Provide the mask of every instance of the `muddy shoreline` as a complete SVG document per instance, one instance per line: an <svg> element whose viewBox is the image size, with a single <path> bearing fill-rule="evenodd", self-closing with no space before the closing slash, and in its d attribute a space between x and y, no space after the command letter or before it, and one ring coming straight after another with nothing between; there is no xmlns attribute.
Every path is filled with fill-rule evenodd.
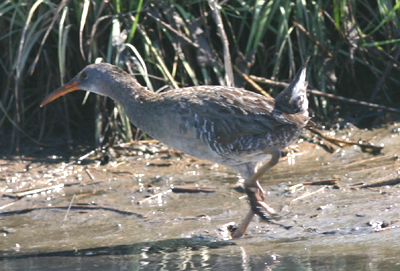
<svg viewBox="0 0 400 271"><path fill-rule="evenodd" d="M225 167L184 155L153 141L120 145L105 152L86 152L69 159L53 154L42 157L15 157L0 160L1 174L0 222L1 226L0 259L4 270L22 270L28 266L40 266L44 261L51 265L55 260L71 267L67 259L72 257L88 270L95 270L94 261L86 256L96 256L97 261L106 262L114 268L120 263L141 268L150 267L158 271L161 262L172 268L188 259L199 270L205 262L211 267L221 263L244 267L247 261L250 269L265 266L283 267L288 266L302 267L319 265L353 267L375 264L383 266L400 264L395 255L400 251L400 219L399 150L400 136L397 123L373 130L352 129L332 132L331 136L356 141L362 139L384 147L380 155L362 151L359 146L346 146L330 154L324 147L325 142L306 131L300 140L287 149L288 155L261 180L262 185L267 192L266 202L282 216L276 225L254 219L245 237L237 240L229 240L225 225L231 222L239 223L248 210L247 200L240 186L243 180L234 172ZM316 181L338 180L330 185L309 185ZM174 187L188 189L183 191ZM300 184L293 188L291 184Z"/></svg>

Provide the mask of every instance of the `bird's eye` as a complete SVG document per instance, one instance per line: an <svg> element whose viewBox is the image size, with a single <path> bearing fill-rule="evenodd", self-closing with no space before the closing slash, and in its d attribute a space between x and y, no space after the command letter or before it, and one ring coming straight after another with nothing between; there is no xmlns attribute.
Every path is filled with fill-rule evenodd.
<svg viewBox="0 0 400 271"><path fill-rule="evenodd" d="M88 77L86 72L82 72L81 74L81 78L86 79L88 78L86 77Z"/></svg>

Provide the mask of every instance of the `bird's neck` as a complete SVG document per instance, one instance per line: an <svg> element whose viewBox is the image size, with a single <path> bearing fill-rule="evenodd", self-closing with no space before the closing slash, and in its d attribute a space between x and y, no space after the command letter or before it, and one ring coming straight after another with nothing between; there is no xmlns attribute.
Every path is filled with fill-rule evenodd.
<svg viewBox="0 0 400 271"><path fill-rule="evenodd" d="M140 127L145 126L147 122L151 121L150 118L155 114L152 114L152 108L155 104L159 103L162 98L160 94L155 93L151 91L146 87L142 86L136 79L130 76L126 76L122 78L120 77L114 82L109 86L112 90L108 96L119 104L123 107L125 112L135 126Z"/></svg>
<svg viewBox="0 0 400 271"><path fill-rule="evenodd" d="M127 102L140 105L159 99L159 95L155 93L150 91L147 87L142 86L136 79L130 76L125 76L117 78L114 83L113 81L108 87L112 89L108 96L117 102L122 105L126 104Z"/></svg>

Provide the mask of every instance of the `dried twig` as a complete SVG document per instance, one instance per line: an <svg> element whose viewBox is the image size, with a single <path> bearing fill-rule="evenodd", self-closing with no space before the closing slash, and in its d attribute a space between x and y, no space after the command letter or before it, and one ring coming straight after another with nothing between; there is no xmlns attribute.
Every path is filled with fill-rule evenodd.
<svg viewBox="0 0 400 271"><path fill-rule="evenodd" d="M221 15L217 6L217 3L213 0L209 0L209 4L213 14L213 17L216 23L218 32L221 38L222 44L223 45L224 59L225 72L226 76L225 77L227 86L233 86L234 84L233 72L232 67L231 58L229 50L229 42L222 22Z"/></svg>
<svg viewBox="0 0 400 271"><path fill-rule="evenodd" d="M352 185L351 188L352 189L364 188L379 187L391 185L395 185L400 183L400 177L394 177L391 175L389 175L373 181L366 183Z"/></svg>
<svg viewBox="0 0 400 271"><path fill-rule="evenodd" d="M344 97L331 94L322 92L317 90L307 89L307 92L317 96L326 97L332 99L338 100L349 103L353 103L356 104L373 108L382 109L384 110L393 112L400 113L400 109L385 106L366 102ZM253 76L255 75L250 75L249 77L254 81L274 86L281 87L286 87L290 84L282 82L278 82L261 77Z"/></svg>
<svg viewBox="0 0 400 271"><path fill-rule="evenodd" d="M163 196L164 195L171 191L171 189L169 189L169 190L155 194L148 197L144 199L137 202L137 204L142 204L152 199Z"/></svg>
<svg viewBox="0 0 400 271"><path fill-rule="evenodd" d="M345 146L356 145L360 147L364 150L368 150L369 149L375 154L380 154L380 153L383 148L383 146L375 146L370 143L366 143L351 141L344 140L338 139L325 135L319 130L313 127L308 127L309 130L324 139L332 143L341 147Z"/></svg>
<svg viewBox="0 0 400 271"><path fill-rule="evenodd" d="M71 200L65 215L64 220L65 221L66 221L68 216L69 212L70 211L74 200L76 196L76 194L74 194Z"/></svg>
<svg viewBox="0 0 400 271"><path fill-rule="evenodd" d="M0 210L2 210L16 203L18 200L16 200L12 202L4 205L2 206L0 206Z"/></svg>
<svg viewBox="0 0 400 271"><path fill-rule="evenodd" d="M183 40L185 42L193 46L198 49L199 48L200 48L199 44L193 41L189 38L178 31L173 27L160 19L161 18L156 17L152 14L149 12L145 13L150 17L152 18L165 27L179 38Z"/></svg>
<svg viewBox="0 0 400 271"><path fill-rule="evenodd" d="M96 182L88 182L84 183L80 182L68 183L62 183L50 186L40 188L30 189L15 192L7 194L3 194L3 196L11 198L15 198L19 199L29 195L36 194L46 191L51 190L78 185L83 185L81 184L87 185L98 184L103 182L105 181L98 181Z"/></svg>
<svg viewBox="0 0 400 271"><path fill-rule="evenodd" d="M356 161L345 165L341 168L346 168L355 166L366 163L378 160L387 159L388 159L389 156L388 155L384 155L382 156L372 157L368 159L364 159L359 161Z"/></svg>
<svg viewBox="0 0 400 271"><path fill-rule="evenodd" d="M65 187L64 186L64 184L56 184L58 185L54 185L46 187L41 188L31 189L13 193L7 194L3 194L3 196L11 198L15 198L19 199L29 195L36 194L46 191L56 189Z"/></svg>
<svg viewBox="0 0 400 271"><path fill-rule="evenodd" d="M243 79L247 81L250 85L260 93L269 98L272 98L270 94L269 94L263 89L247 75L240 70L240 69L235 66L233 66L234 70L240 75L241 75Z"/></svg>
<svg viewBox="0 0 400 271"><path fill-rule="evenodd" d="M207 193L211 193L216 191L216 189L212 187L208 187L190 186L175 186L172 188L172 192L179 193L202 193L200 192Z"/></svg>
<svg viewBox="0 0 400 271"><path fill-rule="evenodd" d="M94 177L89 170L90 169L85 168L85 171L91 180L93 181L96 179Z"/></svg>
<svg viewBox="0 0 400 271"><path fill-rule="evenodd" d="M315 39L314 38L302 25L294 21L293 20L293 24L302 32L306 35L308 39L312 41L313 43L317 45L320 50L328 55L328 57L333 57L332 53L327 50L324 46L322 46L320 42Z"/></svg>
<svg viewBox="0 0 400 271"><path fill-rule="evenodd" d="M36 210L57 209L61 209L80 210L103 210L115 212L124 215L132 215L137 217L138 218L143 218L143 215L136 213L128 211L120 210L115 208L100 206L85 204L73 204L75 205L61 206L50 206L36 207L28 208L17 210L5 212L0 212L0 217L3 216L8 216L22 214L28 213Z"/></svg>
<svg viewBox="0 0 400 271"><path fill-rule="evenodd" d="M318 193L324 190L326 188L322 187L321 188L313 192L309 192L304 194L299 197L296 198L289 202L291 203L288 205L292 205L292 203L298 200L303 199L316 193Z"/></svg>
<svg viewBox="0 0 400 271"><path fill-rule="evenodd" d="M300 184L293 184L291 185L287 188L284 189L287 191L289 191L297 189L306 185L336 185L339 181L339 179L332 179L328 180L324 180L308 182L298 183Z"/></svg>

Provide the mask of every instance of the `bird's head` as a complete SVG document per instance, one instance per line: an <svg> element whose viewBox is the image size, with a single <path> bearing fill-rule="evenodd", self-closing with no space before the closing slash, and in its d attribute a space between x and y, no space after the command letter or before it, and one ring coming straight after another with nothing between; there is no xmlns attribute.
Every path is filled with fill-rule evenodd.
<svg viewBox="0 0 400 271"><path fill-rule="evenodd" d="M93 64L86 67L71 80L68 83L52 92L42 101L40 105L41 107L68 93L73 92L79 90L83 90L105 96L111 96L113 89L112 85L116 83L116 82L122 73L122 75L126 74L123 70L113 65L106 63L101 63L97 64Z"/></svg>

